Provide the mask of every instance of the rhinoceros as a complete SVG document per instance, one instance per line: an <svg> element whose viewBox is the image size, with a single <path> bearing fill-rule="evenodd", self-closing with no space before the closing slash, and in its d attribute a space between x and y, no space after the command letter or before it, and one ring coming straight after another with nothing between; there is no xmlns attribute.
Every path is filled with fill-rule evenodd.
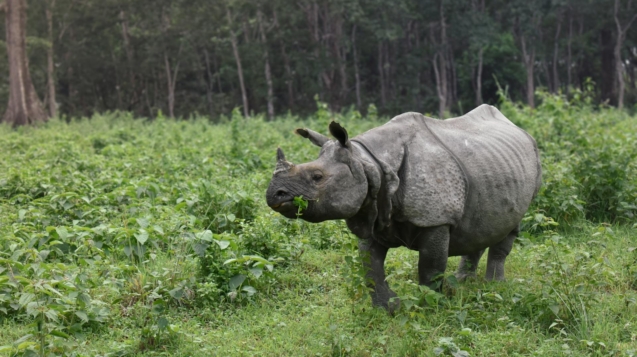
<svg viewBox="0 0 637 357"><path fill-rule="evenodd" d="M333 121L328 127L335 140L309 129L295 129L296 133L321 148L318 158L312 162L296 165L286 160L281 148L277 149L277 165L266 193L267 204L274 210L289 218L296 218L298 210L294 203L294 197L302 196L309 204L299 217L312 223L345 218L347 226L359 239L359 252L370 257L364 260L373 304L393 311L400 302L385 280L384 263L388 249L403 246L419 252L418 272L420 285L429 285L445 271L449 256L462 256L456 276L460 279L475 276L478 263L485 249L489 248L486 272L486 280L504 280L504 262L519 232L520 222L541 185L541 166L536 142L528 133L515 125L493 106L482 105L463 116L445 120L433 119L412 111L395 117L385 124L350 139L345 128Z"/></svg>

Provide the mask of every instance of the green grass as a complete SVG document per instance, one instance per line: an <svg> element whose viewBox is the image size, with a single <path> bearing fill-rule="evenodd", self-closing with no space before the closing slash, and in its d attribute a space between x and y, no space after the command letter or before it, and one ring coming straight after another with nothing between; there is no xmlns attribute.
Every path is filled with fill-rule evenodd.
<svg viewBox="0 0 637 357"><path fill-rule="evenodd" d="M347 294L347 287L341 273L343 263L342 252L310 250L278 276L277 292L261 295L243 305L230 305L214 308L172 308L168 317L180 328L177 337L167 345L156 348L153 354L180 355L238 355L347 355L362 356L385 355L432 355L440 337L455 337L461 346L475 356L547 356L570 355L625 355L637 347L637 291L630 285L623 265L630 262L630 255L618 256L616 252L624 252L637 241L634 230L621 228L601 246L578 242L590 239L596 230L588 226L582 228L582 234L566 239L573 242L570 249L589 252L593 261L610 261L607 271L610 279L606 285L593 290L600 295L587 311L592 326L586 336L568 333L564 335L555 330L519 320L510 314L513 296L540 288L537 277L546 273L537 254L540 244L516 245L507 263L508 281L500 283L487 283L482 278L463 284L449 295L447 301L402 325L400 320L381 310L371 308L369 299L354 302ZM132 351L139 342L139 312L114 305L110 324L87 333L78 340L78 350L88 355L97 355L121 349ZM416 279L415 270L408 265L416 265L416 254L405 249L395 249L387 260L391 271L404 270L392 282L400 295L414 294L413 287L400 283L405 279ZM500 294L502 301L491 297L486 311L468 309L465 324L461 324L455 314L459 309L474 302L479 293L484 296L490 293ZM10 343L30 330L23 324L5 320L0 337L1 343ZM582 337L597 343L602 342L607 346L588 348ZM462 327L472 328L467 338L461 335ZM451 259L450 269L457 267L458 259ZM573 263L568 257L563 263ZM478 272L484 272L483 263Z"/></svg>
<svg viewBox="0 0 637 357"><path fill-rule="evenodd" d="M637 204L637 173L633 147L635 119L615 110L559 102L561 98L547 98L537 112L503 103L504 113L534 135L543 151L545 186L525 219L524 231L506 262L507 282L487 282L483 279L485 259L480 263L478 279L457 284L449 276L458 265L458 258L450 258L443 294L417 287L416 253L403 249L391 249L386 265L390 283L403 302L396 316L372 307L357 269L356 240L339 221L313 225L283 218L267 209L263 197L275 163L275 148L280 145L294 163L315 158L318 149L291 133L299 124L324 132L332 116L321 107L315 116L300 123L297 117L280 118L274 122L236 118L214 126L202 118L179 122L164 119L141 121L117 112L66 123L56 120L37 128L0 128L4 159L0 161L0 347L0 355L61 355L282 356L426 356L443 355L502 356L633 356L637 354L637 241L633 204ZM353 136L384 121L350 112L335 117ZM620 164L625 174L616 174Z"/></svg>

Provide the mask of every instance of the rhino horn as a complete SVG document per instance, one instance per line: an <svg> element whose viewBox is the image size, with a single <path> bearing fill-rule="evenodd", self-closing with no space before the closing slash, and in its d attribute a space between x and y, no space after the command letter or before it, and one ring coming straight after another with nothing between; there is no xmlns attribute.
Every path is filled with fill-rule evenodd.
<svg viewBox="0 0 637 357"><path fill-rule="evenodd" d="M276 174L280 172L288 172L294 165L290 162L285 159L285 156L281 148L277 148L277 164L275 169L274 174Z"/></svg>

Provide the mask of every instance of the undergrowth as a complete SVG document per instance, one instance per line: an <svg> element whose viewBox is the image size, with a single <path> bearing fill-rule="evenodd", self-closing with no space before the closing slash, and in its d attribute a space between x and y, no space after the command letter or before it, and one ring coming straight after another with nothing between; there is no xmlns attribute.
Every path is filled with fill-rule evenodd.
<svg viewBox="0 0 637 357"><path fill-rule="evenodd" d="M383 123L372 108L367 119L354 110L335 115L320 103L316 115L303 121L290 115L268 123L260 117L245 119L237 112L213 126L204 117L185 121L132 119L128 113L109 113L67 122L54 120L38 128L0 128L4 159L0 163L0 323L10 327L0 334L0 352L13 356L158 354L205 355L209 344L218 345L220 355L279 354L307 345L311 355L487 355L498 352L487 343L497 342L501 333L535 342L539 355L635 355L637 335L635 315L637 280L637 238L634 231L637 211L637 126L635 118L615 109L591 106L586 93L577 93L572 99L540 93L543 102L535 111L503 100L501 111L537 139L542 155L544 185L524 220L524 231L512 255L508 282L498 285L477 281L459 284L448 271L443 294L418 286L413 257L401 249L387 261L388 278L403 302L395 318L371 308L357 250L357 240L340 221L312 225L300 220L288 220L268 210L263 196L275 164L275 147L281 146L293 162L313 160L318 151L291 133L299 124L326 133L327 124L335 118L353 135ZM217 339L224 324L234 326L237 340L251 340L273 328L298 327L290 336L312 326L318 335L280 343L253 341L261 350ZM533 353L514 343L499 354L528 355ZM296 318L284 315L282 306L297 314ZM311 317L308 327L297 324ZM248 322L248 315L263 319ZM330 318L314 315L315 309ZM301 216L303 202L297 202Z"/></svg>

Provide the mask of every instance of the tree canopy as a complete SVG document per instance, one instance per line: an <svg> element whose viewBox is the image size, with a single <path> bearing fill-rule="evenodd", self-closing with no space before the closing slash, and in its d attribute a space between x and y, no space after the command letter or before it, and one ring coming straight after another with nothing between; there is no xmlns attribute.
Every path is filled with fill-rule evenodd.
<svg viewBox="0 0 637 357"><path fill-rule="evenodd" d="M391 2L376 0L221 0L217 1L197 0L48 0L28 2L27 43L30 73L38 96L47 104L54 94L58 113L73 116L111 110L130 111L140 116L172 115L185 117L194 112L215 117L241 106L246 113L313 112L317 97L336 111L353 105L363 111L372 103L381 111L392 115L409 110L436 114L465 112L481 102L496 103L498 84L514 99L534 105L533 91L540 86L553 93L594 86L596 101L633 108L637 100L637 4L630 0L434 0L430 1L396 0ZM0 83L0 111L5 112L9 93L8 80ZM0 72L8 73L7 55L0 55ZM47 51L52 47L53 66L47 63ZM47 75L51 75L53 86L47 85Z"/></svg>

